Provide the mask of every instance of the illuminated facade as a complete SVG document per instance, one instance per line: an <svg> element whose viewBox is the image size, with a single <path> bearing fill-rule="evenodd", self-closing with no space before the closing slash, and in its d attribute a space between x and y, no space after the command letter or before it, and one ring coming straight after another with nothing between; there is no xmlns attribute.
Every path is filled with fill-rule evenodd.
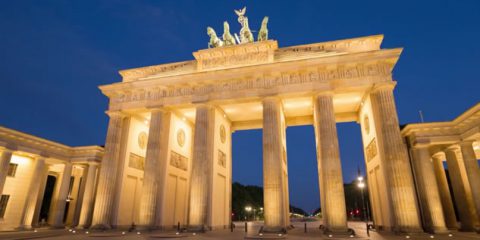
<svg viewBox="0 0 480 240"><path fill-rule="evenodd" d="M450 229L459 229L465 231L472 231L480 228L480 171L478 161L480 157L480 103L476 105L452 121L448 122L440 122L409 124L402 131L410 150L411 160L415 177L424 227L428 230L433 231L443 230L445 226ZM447 166L452 190L448 185L444 169L444 161ZM456 216L454 208L457 210L458 216Z"/></svg>
<svg viewBox="0 0 480 240"><path fill-rule="evenodd" d="M225 228L230 224L231 204L231 132L250 129L263 129L263 158L265 231L281 231L289 227L288 177L285 130L287 126L314 125L318 157L318 172L324 225L327 230L337 232L347 231L347 221L336 126L337 122L357 122L361 124L373 211L377 228L408 232L421 230L421 223L407 149L400 133L393 93L395 82L392 78L392 70L403 49L381 49L382 35L280 48L275 41L271 40L205 49L193 53L195 60L119 71L124 81L99 87L110 100L108 112L110 119L102 168L100 173L93 220L93 227L105 228L135 224L139 227L168 229L180 224L194 230Z"/></svg>
<svg viewBox="0 0 480 240"><path fill-rule="evenodd" d="M101 86L101 90L110 100L107 113L110 117L105 147L70 147L0 127L0 192L2 196L0 203L0 229L25 228L42 225L41 210L47 205L48 225L61 227L65 225L98 228L124 228L173 229L179 224L193 231L227 228L231 222L232 154L232 132L253 129L263 129L264 231L284 231L290 225L286 133L287 126L314 125L323 226L330 232L347 232L347 222L343 182L336 127L337 122L358 122L361 129L371 207L376 228L395 232L446 231L448 227L472 230L478 223L480 204L480 176L478 166L480 131L480 104L474 107L452 122L412 124L400 130L393 93L396 83L391 75L402 48L381 49L382 34L350 39L279 48L276 41L271 40L200 50L193 53L195 60L124 70L120 71L122 82ZM446 157L447 163L461 223L458 227L442 164ZM48 181L52 176L51 204L44 204ZM15 177L9 177L16 170ZM97 170L101 158L101 167Z"/></svg>
<svg viewBox="0 0 480 240"><path fill-rule="evenodd" d="M103 153L103 148L97 146L71 147L43 139L27 134L2 127L0 129L0 230L25 229L43 226L63 227L67 225L80 226L89 226L91 221L97 172Z"/></svg>

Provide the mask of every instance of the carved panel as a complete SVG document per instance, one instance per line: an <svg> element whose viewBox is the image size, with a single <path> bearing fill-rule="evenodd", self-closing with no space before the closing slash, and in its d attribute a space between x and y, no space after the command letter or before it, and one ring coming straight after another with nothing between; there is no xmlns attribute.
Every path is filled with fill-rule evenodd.
<svg viewBox="0 0 480 240"><path fill-rule="evenodd" d="M171 151L170 161L170 165L174 167L182 170L187 171L188 167L188 158L180 154L175 152L176 151Z"/></svg>
<svg viewBox="0 0 480 240"><path fill-rule="evenodd" d="M128 165L131 169L132 168L139 170L144 171L145 158L136 154L132 153L130 153L129 159L129 163Z"/></svg>
<svg viewBox="0 0 480 240"><path fill-rule="evenodd" d="M377 154L377 149L376 140L374 137L371 142L367 145L366 150L365 148L366 154L367 162L371 161Z"/></svg>
<svg viewBox="0 0 480 240"><path fill-rule="evenodd" d="M197 69L202 70L222 68L261 64L264 63L273 62L273 51L278 48L277 41L265 41L252 44L244 44L227 47L207 49L194 52L193 54L197 60Z"/></svg>
<svg viewBox="0 0 480 240"><path fill-rule="evenodd" d="M226 154L220 150L218 150L218 165L219 165L225 168L226 166Z"/></svg>

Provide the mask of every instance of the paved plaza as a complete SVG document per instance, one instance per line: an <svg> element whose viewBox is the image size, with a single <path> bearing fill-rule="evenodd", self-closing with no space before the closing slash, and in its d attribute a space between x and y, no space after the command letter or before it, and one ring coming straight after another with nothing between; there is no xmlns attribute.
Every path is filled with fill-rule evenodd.
<svg viewBox="0 0 480 240"><path fill-rule="evenodd" d="M50 239L61 240L66 239L70 240L91 239L100 239L104 240L113 239L122 239L126 240L143 239L175 239L179 238L190 239L373 239L371 240L393 239L480 239L480 234L469 232L461 232L453 231L450 233L432 235L424 233L409 235L397 235L386 232L378 233L374 231L370 231L370 236L367 236L363 222L348 222L349 227L355 230L357 236L339 235L334 235L330 236L322 234L318 227L320 224L319 220L314 222L307 222L307 232L305 233L305 222L297 222L293 224L295 228L291 230L285 235L267 235L259 236L258 231L264 222L248 222L248 232L245 234L244 222L235 222L236 227L232 233L230 230L220 230L204 233L182 233L178 234L175 232L147 232L143 231L139 232L135 231L130 232L118 230L113 231L101 232L65 229L59 230L39 229L35 232L31 231L17 232L4 232L0 233L0 239L16 240L25 239Z"/></svg>

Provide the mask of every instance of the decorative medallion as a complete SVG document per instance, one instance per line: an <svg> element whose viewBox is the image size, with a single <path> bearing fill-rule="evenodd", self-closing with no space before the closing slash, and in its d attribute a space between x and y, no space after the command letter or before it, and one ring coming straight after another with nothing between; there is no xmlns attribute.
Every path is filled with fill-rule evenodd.
<svg viewBox="0 0 480 240"><path fill-rule="evenodd" d="M183 147L185 143L185 133L183 129L179 129L178 131L177 129L177 142L180 147Z"/></svg>
<svg viewBox="0 0 480 240"><path fill-rule="evenodd" d="M222 143L225 143L226 137L226 131L224 126L223 123L220 127L220 139Z"/></svg>
<svg viewBox="0 0 480 240"><path fill-rule="evenodd" d="M143 131L139 133L138 138L138 144L140 148L141 150L142 148L142 150L146 148L147 142L148 140L147 133Z"/></svg>
<svg viewBox="0 0 480 240"><path fill-rule="evenodd" d="M364 118L364 129L367 134L369 134L370 128L369 118L368 115L365 115Z"/></svg>

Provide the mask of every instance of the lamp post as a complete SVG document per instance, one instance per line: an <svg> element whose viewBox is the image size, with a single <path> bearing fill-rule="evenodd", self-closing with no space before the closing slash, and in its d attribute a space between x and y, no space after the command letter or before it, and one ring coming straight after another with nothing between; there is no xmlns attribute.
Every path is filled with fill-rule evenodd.
<svg viewBox="0 0 480 240"><path fill-rule="evenodd" d="M247 212L247 216L252 210L252 207L251 206L247 206L246 205L245 210ZM247 217L246 218L247 220Z"/></svg>
<svg viewBox="0 0 480 240"><path fill-rule="evenodd" d="M358 181L357 185L361 192L361 196L363 211L363 217L364 217L367 230L367 235L370 236L369 233L368 220L369 222L368 216L366 211L366 207L365 203L364 194L365 183L363 180L363 176L358 176L357 181L358 179Z"/></svg>

